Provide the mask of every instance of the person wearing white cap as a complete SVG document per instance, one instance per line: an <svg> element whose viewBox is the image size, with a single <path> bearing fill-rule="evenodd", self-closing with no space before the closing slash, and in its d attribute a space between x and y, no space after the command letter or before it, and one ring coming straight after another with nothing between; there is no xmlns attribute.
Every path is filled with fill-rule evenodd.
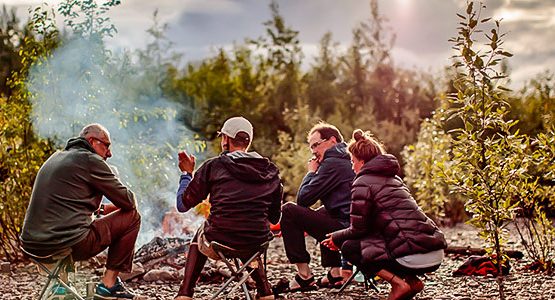
<svg viewBox="0 0 555 300"><path fill-rule="evenodd" d="M178 212L185 212L209 197L211 211L206 221L194 237L190 246L183 280L176 299L181 300L192 299L196 282L208 256L214 258L212 249L207 244L213 240L236 249L253 249L272 238L268 223L277 224L281 216L282 186L277 167L268 159L255 152L247 152L253 137L253 125L244 117L234 117L227 120L219 132L222 152L219 156L207 160L193 173L195 166L195 157L183 151L179 153L179 167L182 172L176 202ZM257 299L275 299L262 265L252 275L257 287Z"/></svg>

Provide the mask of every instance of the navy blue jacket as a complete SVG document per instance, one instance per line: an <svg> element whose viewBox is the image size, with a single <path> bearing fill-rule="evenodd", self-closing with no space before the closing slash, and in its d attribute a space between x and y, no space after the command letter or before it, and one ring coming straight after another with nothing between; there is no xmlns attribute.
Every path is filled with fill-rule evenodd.
<svg viewBox="0 0 555 300"><path fill-rule="evenodd" d="M316 172L308 172L304 177L297 195L297 204L304 207L308 207L320 200L330 215L338 219L348 227L349 221L349 216L351 200L351 185L355 175L353 171L346 143L342 142L335 145L326 151L318 169Z"/></svg>

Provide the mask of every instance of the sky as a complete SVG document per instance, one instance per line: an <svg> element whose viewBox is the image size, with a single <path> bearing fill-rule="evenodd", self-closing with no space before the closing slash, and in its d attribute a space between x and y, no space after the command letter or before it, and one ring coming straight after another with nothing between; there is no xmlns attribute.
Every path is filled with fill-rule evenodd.
<svg viewBox="0 0 555 300"><path fill-rule="evenodd" d="M263 22L271 17L268 0L122 0L122 4L112 9L110 15L119 33L107 42L113 49L132 49L144 47L149 41L146 31L153 23L153 12L158 9L158 20L168 26L167 36L174 44L174 50L183 54L184 62L198 60L215 53L219 47L230 48L235 43L243 43L246 38L256 38L264 34ZM437 72L450 63L450 57L453 53L448 39L455 35L458 20L455 14L464 11L465 0L379 0L379 12L388 20L386 24L396 36L393 52L393 60L398 67L415 68L426 71ZM505 48L514 54L509 63L513 86L517 87L545 70L555 71L555 0L485 0L485 16L491 16L496 19L503 19L501 29L507 33ZM352 31L359 23L368 19L370 15L369 0L277 0L280 11L289 26L301 32L299 36L305 56L305 64L309 64L318 52L319 41L326 32L331 32L333 40L339 43L338 51L345 49L352 41ZM0 0L0 3L18 7L20 13L24 15L29 7L46 1L30 0ZM61 0L47 0L46 3L55 4Z"/></svg>

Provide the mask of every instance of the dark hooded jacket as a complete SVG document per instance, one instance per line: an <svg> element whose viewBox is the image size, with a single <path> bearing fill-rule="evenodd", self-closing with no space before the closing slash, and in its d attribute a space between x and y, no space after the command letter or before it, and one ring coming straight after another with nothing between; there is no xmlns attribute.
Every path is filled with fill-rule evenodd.
<svg viewBox="0 0 555 300"><path fill-rule="evenodd" d="M355 175L353 171L349 155L347 149L346 143L342 142L335 145L326 151L317 172L310 172L305 175L298 192L297 197L297 204L304 207L309 207L320 200L328 213L332 216L338 219L348 227L349 221L349 209L351 201L351 184Z"/></svg>
<svg viewBox="0 0 555 300"><path fill-rule="evenodd" d="M371 263L375 261L396 259L407 255L425 253L446 248L447 244L442 232L438 228L424 213L418 206L403 181L396 175L399 170L399 165L394 155L387 154L376 157L365 163L361 170L357 175L352 187L351 222L350 227L332 234L332 241L339 247L347 240L360 240L362 263Z"/></svg>
<svg viewBox="0 0 555 300"><path fill-rule="evenodd" d="M178 201L181 200L183 205L181 211L185 211L195 206L208 197L211 205L210 212L204 230L207 239L211 241L217 241L232 247L242 248L259 245L268 240L271 234L269 225L278 223L281 215L280 209L282 196L282 187L277 167L267 159L254 152L235 152L224 152L219 156L208 160L199 167L186 189L178 191ZM183 176L181 180L183 185Z"/></svg>
<svg viewBox="0 0 555 300"><path fill-rule="evenodd" d="M21 239L23 246L27 251L40 255L45 255L72 246L83 239L88 233L94 212L98 209L104 195L116 206L123 210L131 210L136 209L136 201L133 193L122 184L105 161L94 150L85 138L73 138L68 141L64 150L56 152L42 165L35 180L30 201L23 224Z"/></svg>

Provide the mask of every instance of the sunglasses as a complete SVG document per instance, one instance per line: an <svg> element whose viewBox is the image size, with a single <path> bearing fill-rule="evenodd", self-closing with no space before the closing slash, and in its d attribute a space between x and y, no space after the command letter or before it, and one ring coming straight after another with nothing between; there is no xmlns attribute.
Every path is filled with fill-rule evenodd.
<svg viewBox="0 0 555 300"><path fill-rule="evenodd" d="M98 138L92 137L92 139L97 141L104 145L107 149L110 149L111 145L111 143L108 143L103 141L99 139Z"/></svg>

